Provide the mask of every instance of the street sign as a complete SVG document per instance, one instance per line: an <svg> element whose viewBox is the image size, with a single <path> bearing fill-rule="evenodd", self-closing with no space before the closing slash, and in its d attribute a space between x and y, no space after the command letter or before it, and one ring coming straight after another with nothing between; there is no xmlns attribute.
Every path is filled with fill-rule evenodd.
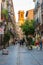
<svg viewBox="0 0 43 65"><path fill-rule="evenodd" d="M4 29L2 28L0 28L0 34L4 34Z"/></svg>

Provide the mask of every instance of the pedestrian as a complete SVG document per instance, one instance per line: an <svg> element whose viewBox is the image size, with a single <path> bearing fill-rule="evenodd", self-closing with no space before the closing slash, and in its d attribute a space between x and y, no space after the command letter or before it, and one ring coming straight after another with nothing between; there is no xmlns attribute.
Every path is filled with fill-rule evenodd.
<svg viewBox="0 0 43 65"><path fill-rule="evenodd" d="M39 42L38 38L35 42L35 45L38 46L39 46Z"/></svg>
<svg viewBox="0 0 43 65"><path fill-rule="evenodd" d="M22 40L21 39L19 41L21 47L22 43Z"/></svg>
<svg viewBox="0 0 43 65"><path fill-rule="evenodd" d="M39 49L39 41L38 38L35 42L36 48Z"/></svg>
<svg viewBox="0 0 43 65"><path fill-rule="evenodd" d="M23 45L24 45L25 39L24 38L21 40L22 44Z"/></svg>
<svg viewBox="0 0 43 65"><path fill-rule="evenodd" d="M39 47L40 45L40 50L42 50L42 39L40 37L40 41L39 44L40 42Z"/></svg>
<svg viewBox="0 0 43 65"><path fill-rule="evenodd" d="M43 45L43 36L41 37L42 43Z"/></svg>
<svg viewBox="0 0 43 65"><path fill-rule="evenodd" d="M35 42L35 38L33 36L32 40L32 44L33 46Z"/></svg>

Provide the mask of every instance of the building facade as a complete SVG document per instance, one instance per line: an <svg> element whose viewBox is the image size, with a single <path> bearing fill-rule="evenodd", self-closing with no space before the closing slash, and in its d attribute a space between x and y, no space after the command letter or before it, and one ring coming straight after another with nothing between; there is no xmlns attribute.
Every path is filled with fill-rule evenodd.
<svg viewBox="0 0 43 65"><path fill-rule="evenodd" d="M2 0L2 1L1 5L2 9L7 9L7 0Z"/></svg>
<svg viewBox="0 0 43 65"><path fill-rule="evenodd" d="M17 22L16 24L16 28L17 36L19 40L24 38L22 37L24 36L22 30L19 26Z"/></svg>
<svg viewBox="0 0 43 65"><path fill-rule="evenodd" d="M28 10L26 13L26 19L31 20L35 19L34 18L34 9L30 9L32 10Z"/></svg>
<svg viewBox="0 0 43 65"><path fill-rule="evenodd" d="M8 24L11 29L13 27L13 33L15 31L16 23L15 14L13 5L13 1L11 0L7 0L8 4L8 8L7 6L8 10L8 16L9 24ZM12 26L10 26L11 24Z"/></svg>
<svg viewBox="0 0 43 65"><path fill-rule="evenodd" d="M20 10L19 12L18 10L18 24L21 25L24 23L24 11Z"/></svg>
<svg viewBox="0 0 43 65"><path fill-rule="evenodd" d="M43 0L34 0L35 4L34 14L34 18L36 22L35 21L36 29L37 30L42 32L39 33L43 34Z"/></svg>
<svg viewBox="0 0 43 65"><path fill-rule="evenodd" d="M7 5L9 17L10 15L13 22L14 20L14 12L13 1L11 0L7 0L8 6Z"/></svg>
<svg viewBox="0 0 43 65"><path fill-rule="evenodd" d="M15 37L15 26L16 22L14 17L15 15L14 11L13 2L12 0L0 0L0 12L1 16L0 14L0 21L1 19L2 23L0 23L1 26L0 27L1 28L5 31L3 32L10 30ZM4 33L1 35L0 33L0 45L2 43L2 39L4 35ZM7 16L7 20L5 15L4 16L3 16L2 12L3 13L4 11L4 14L5 14L9 14ZM6 12L7 10L7 13L5 13ZM6 26L7 26L7 27L6 28Z"/></svg>
<svg viewBox="0 0 43 65"><path fill-rule="evenodd" d="M1 6L2 0L0 0L0 23L1 21Z"/></svg>
<svg viewBox="0 0 43 65"><path fill-rule="evenodd" d="M15 17L14 19L15 14L13 5L13 1L11 0L2 0L1 7L1 12L4 8L4 12L6 9L8 13L8 23L12 23L14 26L15 22ZM0 15L3 16L3 15L4 14ZM4 7L3 8L3 6L4 6ZM2 19L3 19L3 18L2 17Z"/></svg>
<svg viewBox="0 0 43 65"><path fill-rule="evenodd" d="M1 0L0 1L0 22L1 20Z"/></svg>

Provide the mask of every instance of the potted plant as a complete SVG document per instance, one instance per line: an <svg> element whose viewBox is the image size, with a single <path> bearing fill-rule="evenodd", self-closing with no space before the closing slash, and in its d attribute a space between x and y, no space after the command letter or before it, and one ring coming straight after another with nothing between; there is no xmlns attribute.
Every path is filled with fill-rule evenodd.
<svg viewBox="0 0 43 65"><path fill-rule="evenodd" d="M25 38L27 39L28 46L27 44L27 46L29 50L32 50L32 38L30 37Z"/></svg>
<svg viewBox="0 0 43 65"><path fill-rule="evenodd" d="M8 50L6 50L6 44L9 42L10 38L10 32L8 30L4 35L3 43L3 47L2 54L8 54Z"/></svg>

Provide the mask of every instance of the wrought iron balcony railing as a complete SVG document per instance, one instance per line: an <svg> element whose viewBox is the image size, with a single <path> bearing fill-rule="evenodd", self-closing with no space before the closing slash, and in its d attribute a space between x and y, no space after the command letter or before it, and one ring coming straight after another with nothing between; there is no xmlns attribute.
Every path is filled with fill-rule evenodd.
<svg viewBox="0 0 43 65"><path fill-rule="evenodd" d="M42 1L41 8L41 14L43 14L43 3Z"/></svg>
<svg viewBox="0 0 43 65"><path fill-rule="evenodd" d="M36 13L37 12L39 7L40 7L40 3L38 1L35 6L34 13Z"/></svg>
<svg viewBox="0 0 43 65"><path fill-rule="evenodd" d="M40 19L38 17L35 21L35 26L39 25L40 23Z"/></svg>

